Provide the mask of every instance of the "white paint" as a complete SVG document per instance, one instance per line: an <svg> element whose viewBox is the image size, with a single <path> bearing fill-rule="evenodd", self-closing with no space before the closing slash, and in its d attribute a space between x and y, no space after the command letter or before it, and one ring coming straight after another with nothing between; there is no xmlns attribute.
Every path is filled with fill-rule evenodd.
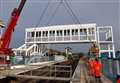
<svg viewBox="0 0 120 83"><path fill-rule="evenodd" d="M55 55L55 61L58 61L65 60L65 57L60 55Z"/></svg>

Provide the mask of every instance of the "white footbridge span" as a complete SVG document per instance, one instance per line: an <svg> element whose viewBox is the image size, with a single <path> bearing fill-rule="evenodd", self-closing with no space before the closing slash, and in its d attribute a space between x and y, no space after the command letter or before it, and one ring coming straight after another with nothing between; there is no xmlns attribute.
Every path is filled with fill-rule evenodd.
<svg viewBox="0 0 120 83"><path fill-rule="evenodd" d="M57 44L74 43L88 43L97 42L98 45L100 49L100 54L104 52L106 52L110 55L108 56L111 57L115 58L114 42L113 37L113 33L112 26L98 26L94 23L90 24L81 24L63 25L52 26L42 27L36 27L28 28L24 31L26 31L25 36L25 44L24 44L18 48L14 49L15 55L18 56L18 55L21 56L26 57L28 58L25 63L30 64L28 63L35 62L36 59L41 58L44 60L48 58L46 58L48 51L47 44ZM112 57L111 55L112 52Z"/></svg>

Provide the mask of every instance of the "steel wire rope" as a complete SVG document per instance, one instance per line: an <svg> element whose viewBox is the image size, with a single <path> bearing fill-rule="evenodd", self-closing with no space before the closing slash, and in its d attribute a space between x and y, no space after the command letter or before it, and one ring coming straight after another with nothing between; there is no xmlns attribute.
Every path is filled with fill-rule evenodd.
<svg viewBox="0 0 120 83"><path fill-rule="evenodd" d="M63 1L64 0L61 0L57 6L55 10L52 14L50 18L47 23L49 25L53 18L57 12L59 8Z"/></svg>
<svg viewBox="0 0 120 83"><path fill-rule="evenodd" d="M74 12L68 3L67 0L65 0L63 1L67 4L66 5L69 9L75 19L79 24L80 27L82 28L81 24L79 20ZM87 35L86 34L87 40L88 38L91 43L91 40L89 36ZM77 25L76 24L76 26L77 26Z"/></svg>
<svg viewBox="0 0 120 83"><path fill-rule="evenodd" d="M67 4L66 5L70 10L72 14L78 23L80 24L80 21L79 20L73 11L72 8L71 8L66 0L63 1Z"/></svg>
<svg viewBox="0 0 120 83"><path fill-rule="evenodd" d="M75 18L74 18L69 10L70 9L67 9L66 5L63 3L64 8L66 9L68 13L71 17L74 23L76 23Z"/></svg>
<svg viewBox="0 0 120 83"><path fill-rule="evenodd" d="M73 12L72 8L69 5L68 3L67 0L64 0L65 3L66 3L66 5L69 9L72 15L72 14L76 21L78 22L80 27L82 27L81 24L75 13ZM76 23L77 24L77 23ZM77 25L76 25L77 26ZM91 40L90 41L91 41Z"/></svg>
<svg viewBox="0 0 120 83"><path fill-rule="evenodd" d="M82 28L81 24L75 13L74 13L72 9L69 5L67 1L68 0L64 0L64 1L66 4L66 5L70 10L72 14L76 20L80 25L78 25ZM91 38L87 35L86 34L87 39L91 42ZM77 25L76 24L76 26L77 26Z"/></svg>
<svg viewBox="0 0 120 83"><path fill-rule="evenodd" d="M73 21L74 22L77 24L77 22L79 23L81 22L79 21L74 13L67 2L66 3L65 1L66 5L62 2L66 0L61 0L56 8L54 12L51 16L51 17L47 23L49 26L49 22L50 23L52 19L55 15L57 12L60 5L63 4L63 5L67 11L70 16L73 16L71 17ZM77 21L76 23L75 20ZM68 10L67 8L68 6ZM70 11L69 12L69 10L70 10ZM71 13L70 14L70 12L71 12Z"/></svg>
<svg viewBox="0 0 120 83"><path fill-rule="evenodd" d="M69 5L68 3L67 0L64 0L65 3L66 3L66 6L67 6L75 19L78 22L80 27L82 27L80 22L75 13L73 12L72 8ZM76 23L77 24L77 23ZM76 25L77 26L77 25ZM91 40L90 41L91 41Z"/></svg>
<svg viewBox="0 0 120 83"><path fill-rule="evenodd" d="M37 24L36 25L37 28L38 26L41 22L48 8L50 4L50 1L53 1L51 0L49 0L47 4L39 18L39 20Z"/></svg>

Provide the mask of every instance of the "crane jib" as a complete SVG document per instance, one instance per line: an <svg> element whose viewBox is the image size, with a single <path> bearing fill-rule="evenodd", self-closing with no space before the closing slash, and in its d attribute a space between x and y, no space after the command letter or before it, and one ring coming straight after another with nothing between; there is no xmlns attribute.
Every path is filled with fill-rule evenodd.
<svg viewBox="0 0 120 83"><path fill-rule="evenodd" d="M22 0L18 8L18 14L20 14L25 4L26 0Z"/></svg>
<svg viewBox="0 0 120 83"><path fill-rule="evenodd" d="M13 55L13 50L12 52L11 48L9 48L10 43L13 31L14 30L17 23L19 19L19 17L23 8L25 4L26 0L19 0L21 1L18 7L19 8L14 8L11 14L10 20L7 26L6 27L6 28L1 38L0 39L0 57L1 57L5 56L3 60L3 58L0 59L0 62L4 62L2 63L6 62L7 64L11 64L7 62L10 62L6 60L6 56L10 56L12 53Z"/></svg>

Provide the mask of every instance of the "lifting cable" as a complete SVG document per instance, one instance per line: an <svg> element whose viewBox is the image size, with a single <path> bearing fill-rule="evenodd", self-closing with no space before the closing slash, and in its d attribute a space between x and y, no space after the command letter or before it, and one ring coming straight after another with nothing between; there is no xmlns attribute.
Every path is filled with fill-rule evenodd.
<svg viewBox="0 0 120 83"><path fill-rule="evenodd" d="M66 0L63 1L67 4L66 5L69 9L76 20L80 25L80 21L79 20L73 11L72 8L71 8Z"/></svg>
<svg viewBox="0 0 120 83"><path fill-rule="evenodd" d="M79 20L73 11L72 8L71 8L66 0L61 0L61 2L59 3L51 17L47 23L49 25L52 19L55 15L56 14L58 9L61 4L62 4L67 11L68 13L71 17L73 21L73 22L77 24L78 22L80 25L80 21ZM63 3L63 1L64 1L64 2Z"/></svg>
<svg viewBox="0 0 120 83"><path fill-rule="evenodd" d="M50 19L48 20L47 25L49 25L52 20L52 19L55 15L57 12L57 11L62 3L64 1L62 0L61 0L55 10L52 14Z"/></svg>
<svg viewBox="0 0 120 83"><path fill-rule="evenodd" d="M64 8L66 9L68 13L71 17L74 23L76 23L76 19L74 18L72 14L69 10L70 9L67 9L66 5L63 3Z"/></svg>
<svg viewBox="0 0 120 83"><path fill-rule="evenodd" d="M48 19L47 25L49 25L53 18L56 14L58 10L62 3L64 7L66 9L68 13L71 17L74 23L75 21L76 25L78 22L80 25L80 21L79 20L73 11L72 8L71 8L66 0L60 0L60 1L55 10L52 14L50 18L51 19ZM42 19L43 19L44 15L46 12L50 4L50 1L52 0L49 0L49 1L41 15L37 24L36 27L40 24ZM64 1L64 2L63 3L63 1Z"/></svg>
<svg viewBox="0 0 120 83"><path fill-rule="evenodd" d="M40 16L38 23L37 22L36 27L38 27L42 20L50 4L51 0L49 0L45 8Z"/></svg>
<svg viewBox="0 0 120 83"><path fill-rule="evenodd" d="M69 5L67 1L68 0L64 0L65 3L67 7L70 11L72 15L75 20L76 21L78 22L75 22L77 25L78 23L81 24L75 13L74 13L72 9ZM79 27L82 27L80 24Z"/></svg>

